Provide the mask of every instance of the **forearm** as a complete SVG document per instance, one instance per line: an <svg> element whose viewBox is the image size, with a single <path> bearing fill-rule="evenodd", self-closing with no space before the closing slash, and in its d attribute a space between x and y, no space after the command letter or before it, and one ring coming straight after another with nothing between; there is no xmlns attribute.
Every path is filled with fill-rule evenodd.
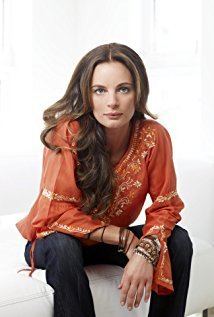
<svg viewBox="0 0 214 317"><path fill-rule="evenodd" d="M120 235L120 227L114 226L115 225L110 225L105 228L103 236L102 237L103 229L104 228L99 228L92 232L89 238L92 240L101 242L101 236L102 238L102 242L109 244L116 245L119 247ZM133 251L136 246L139 242L139 240L132 232L128 230L129 232L128 238L125 244L124 251L127 256L130 259L132 257Z"/></svg>
<svg viewBox="0 0 214 317"><path fill-rule="evenodd" d="M103 242L108 244L117 245L118 245L119 241L119 233L120 227L119 227L112 225L108 225L105 229L103 236ZM102 227L103 228L99 228L94 231L90 233L90 237L88 237L92 240L101 242L101 238L104 228Z"/></svg>

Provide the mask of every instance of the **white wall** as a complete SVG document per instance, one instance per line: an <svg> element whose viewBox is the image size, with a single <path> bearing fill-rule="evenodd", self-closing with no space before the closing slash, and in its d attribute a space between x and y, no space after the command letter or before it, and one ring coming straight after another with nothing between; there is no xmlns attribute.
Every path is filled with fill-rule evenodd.
<svg viewBox="0 0 214 317"><path fill-rule="evenodd" d="M203 108L202 106L203 125L202 129L204 144L204 150L207 156L211 157L214 161L214 125L213 121L214 115L214 18L214 0L206 0L202 2L202 15L203 19L202 32L202 102Z"/></svg>

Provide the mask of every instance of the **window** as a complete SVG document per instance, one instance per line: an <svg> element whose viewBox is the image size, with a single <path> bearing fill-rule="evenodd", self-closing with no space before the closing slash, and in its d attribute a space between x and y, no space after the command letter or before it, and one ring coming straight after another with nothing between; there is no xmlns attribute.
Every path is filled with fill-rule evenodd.
<svg viewBox="0 0 214 317"><path fill-rule="evenodd" d="M2 148L4 148L2 155L7 156L7 155L22 154L26 151L30 151L30 144L26 142L31 139L25 132L25 128L27 130L28 120L22 130L17 121L22 117L26 117L28 111L33 118L33 112L31 107L32 103L31 83L32 81L32 67L31 63L32 57L32 47L31 43L32 35L32 30L31 26L32 22L31 5L31 0L24 0L20 1L14 0L0 0L0 13L1 17L0 22L0 98L0 135ZM18 142L14 142L14 131L11 129L7 134L7 140L5 137L5 131L8 131L8 117L10 120L10 124L16 131L16 137L24 140L27 145L23 149Z"/></svg>
<svg viewBox="0 0 214 317"><path fill-rule="evenodd" d="M153 26L151 51L148 57L149 67L149 75L151 91L148 107L152 110L151 111L158 114L161 122L167 126L176 142L175 150L178 156L191 156L198 153L200 140L200 131L199 127L201 123L201 0L176 0L172 1L168 0L153 0Z"/></svg>

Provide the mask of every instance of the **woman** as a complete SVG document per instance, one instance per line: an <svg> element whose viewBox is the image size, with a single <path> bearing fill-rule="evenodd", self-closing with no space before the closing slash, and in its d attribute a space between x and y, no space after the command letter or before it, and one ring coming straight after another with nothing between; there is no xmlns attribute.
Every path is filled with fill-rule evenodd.
<svg viewBox="0 0 214 317"><path fill-rule="evenodd" d="M151 297L149 317L179 317L184 316L192 256L192 244L187 231L175 224L181 220L180 211L185 207L176 190L176 178L172 156L172 147L169 133L161 124L155 121L156 117L149 112L146 105L149 92L149 85L145 67L139 55L126 45L113 43L95 47L81 59L74 72L66 92L62 99L46 110L43 117L47 126L41 134L41 140L45 146L44 150L43 167L39 195L27 217L17 223L17 228L28 241L25 250L25 259L31 267L30 276L36 268L46 269L46 281L55 289L54 302L54 316L95 317L92 297L87 276L84 270L85 265L102 263L115 264L125 268L119 287L121 305L126 305L129 310L138 306L143 297L145 302ZM148 192L154 202L146 211L146 224L137 226L129 227L139 215ZM144 116L149 115L152 119L148 119Z"/></svg>

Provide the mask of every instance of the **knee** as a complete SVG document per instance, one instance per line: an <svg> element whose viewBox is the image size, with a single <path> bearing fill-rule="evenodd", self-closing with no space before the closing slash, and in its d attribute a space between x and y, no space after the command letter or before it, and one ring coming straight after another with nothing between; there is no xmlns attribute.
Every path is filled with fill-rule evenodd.
<svg viewBox="0 0 214 317"><path fill-rule="evenodd" d="M57 265L65 268L66 266L70 267L73 265L77 266L78 265L83 265L83 261L81 243L78 239L72 236L58 232L53 233L55 234L50 235L48 240L46 240L47 255L49 255L49 258L55 261L55 264L59 264ZM46 239L49 237L45 238Z"/></svg>
<svg viewBox="0 0 214 317"><path fill-rule="evenodd" d="M184 263L188 262L192 257L193 251L193 247L192 242L189 236L188 231L180 226L176 225L169 239L170 239L169 244L169 251L173 257L177 258L175 259L180 259L181 262Z"/></svg>

